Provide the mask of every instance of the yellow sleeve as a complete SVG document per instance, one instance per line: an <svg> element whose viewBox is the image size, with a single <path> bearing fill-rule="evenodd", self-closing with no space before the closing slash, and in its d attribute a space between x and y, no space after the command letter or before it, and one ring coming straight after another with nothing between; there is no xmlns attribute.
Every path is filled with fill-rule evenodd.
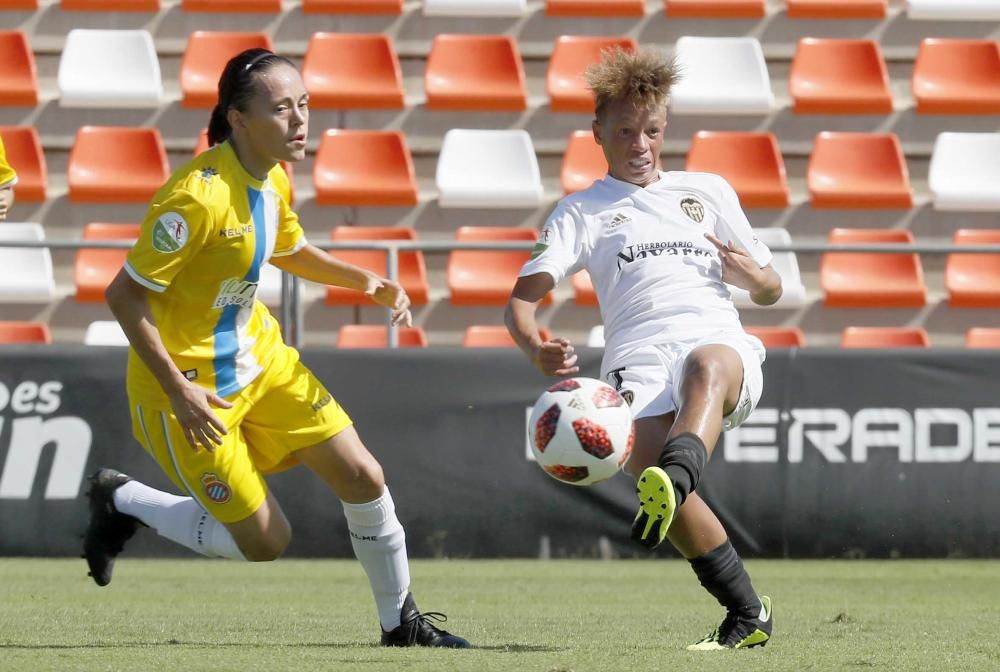
<svg viewBox="0 0 1000 672"><path fill-rule="evenodd" d="M272 182L279 196L279 218L275 243L272 256L276 257L292 255L307 244L298 216L290 206L290 188L287 175L279 164L272 172Z"/></svg>
<svg viewBox="0 0 1000 672"><path fill-rule="evenodd" d="M215 224L208 208L189 192L182 190L174 190L162 201L152 205L141 227L139 238L126 259L125 270L138 283L153 291L164 292L182 268L199 252L209 239Z"/></svg>
<svg viewBox="0 0 1000 672"><path fill-rule="evenodd" d="M7 161L5 149L1 138L0 141L0 189L12 187L17 183L17 174Z"/></svg>

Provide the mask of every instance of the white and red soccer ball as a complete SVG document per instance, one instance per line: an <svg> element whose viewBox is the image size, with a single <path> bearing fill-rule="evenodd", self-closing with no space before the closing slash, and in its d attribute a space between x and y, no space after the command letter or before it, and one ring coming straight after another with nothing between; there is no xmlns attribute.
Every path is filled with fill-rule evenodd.
<svg viewBox="0 0 1000 672"><path fill-rule="evenodd" d="M622 396L612 387L598 380L580 377L562 380L546 390L534 405L529 422L530 445L536 460L546 473L560 481L576 485L589 485L608 479L620 470L631 453L634 442L634 429L631 411Z"/></svg>

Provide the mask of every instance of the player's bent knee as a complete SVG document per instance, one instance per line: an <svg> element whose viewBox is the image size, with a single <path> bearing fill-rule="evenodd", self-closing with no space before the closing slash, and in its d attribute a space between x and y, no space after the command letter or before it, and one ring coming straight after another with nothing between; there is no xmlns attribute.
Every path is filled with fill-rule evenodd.
<svg viewBox="0 0 1000 672"><path fill-rule="evenodd" d="M724 360L713 353L695 351L687 359L684 366L684 386L695 384L707 387L717 387L724 391L728 386L730 372Z"/></svg>
<svg viewBox="0 0 1000 672"><path fill-rule="evenodd" d="M273 531L258 539L240 544L240 549L246 559L251 562L268 562L276 560L281 557L289 545L291 538L291 530L287 526L282 529Z"/></svg>

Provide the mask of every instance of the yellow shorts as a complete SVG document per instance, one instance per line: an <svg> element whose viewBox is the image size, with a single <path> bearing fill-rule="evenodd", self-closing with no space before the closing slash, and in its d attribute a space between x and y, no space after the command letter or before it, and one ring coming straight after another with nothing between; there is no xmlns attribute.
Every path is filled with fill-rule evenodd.
<svg viewBox="0 0 1000 672"><path fill-rule="evenodd" d="M273 361L255 380L229 400L234 405L231 409L212 408L228 430L221 444L212 453L202 448L194 450L188 444L171 408L163 402L148 404L129 393L133 435L178 487L194 498L216 519L224 523L238 522L252 515L265 501L267 490L263 476L295 465L294 451L326 441L353 423L351 419L317 378L300 362L297 350L281 345Z"/></svg>

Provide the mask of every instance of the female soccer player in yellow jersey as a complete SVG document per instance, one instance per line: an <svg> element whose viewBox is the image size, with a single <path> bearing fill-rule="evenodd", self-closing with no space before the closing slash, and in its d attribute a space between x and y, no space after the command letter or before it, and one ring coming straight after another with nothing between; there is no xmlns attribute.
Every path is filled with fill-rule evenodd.
<svg viewBox="0 0 1000 672"><path fill-rule="evenodd" d="M342 501L354 550L368 576L378 611L384 645L468 648L468 641L437 628L416 607L411 595L404 533L378 462L363 445L349 417L282 339L277 322L255 297L261 266L269 261L283 270L312 281L362 290L376 303L392 310L393 323L410 325L409 299L398 284L336 259L306 242L296 214L289 207L289 179L277 163L304 158L309 115L308 95L293 63L265 49L249 49L230 60L220 78L218 104L212 113L209 130L210 149L179 169L154 197L137 242L107 293L107 302L130 340L127 383L134 436L184 494L180 497L156 490L111 469L100 469L91 477L90 516L83 552L98 585L109 583L115 557L141 524L205 556L267 562L280 556L290 541L290 527L275 496L267 490L263 475L302 463L325 481Z"/></svg>

